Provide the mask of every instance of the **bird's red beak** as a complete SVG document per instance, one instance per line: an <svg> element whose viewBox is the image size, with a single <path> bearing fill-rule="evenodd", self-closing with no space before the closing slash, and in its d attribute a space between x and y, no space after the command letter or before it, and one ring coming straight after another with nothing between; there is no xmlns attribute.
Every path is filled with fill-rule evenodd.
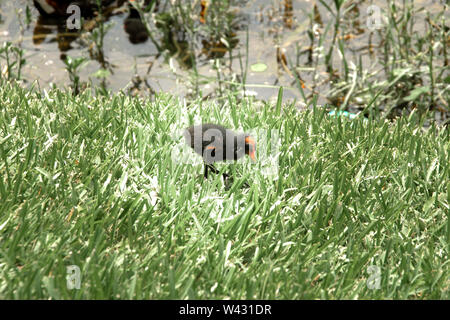
<svg viewBox="0 0 450 320"><path fill-rule="evenodd" d="M251 137L249 136L245 138L245 142L251 146L251 149L249 153L248 154L254 163L255 162L256 162L255 152L256 146L256 141Z"/></svg>
<svg viewBox="0 0 450 320"><path fill-rule="evenodd" d="M249 153L249 155L253 162L256 162L255 151L253 151Z"/></svg>

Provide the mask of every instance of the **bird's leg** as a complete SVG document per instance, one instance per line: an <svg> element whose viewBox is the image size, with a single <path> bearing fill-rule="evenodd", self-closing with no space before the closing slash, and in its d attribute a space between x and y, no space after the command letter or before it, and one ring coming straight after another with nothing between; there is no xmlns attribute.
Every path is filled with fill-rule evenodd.
<svg viewBox="0 0 450 320"><path fill-rule="evenodd" d="M215 168L212 164L205 164L205 170L204 177L207 178L208 176L208 169L214 173L215 174L217 174L221 172ZM227 175L229 174L223 173L223 177L225 180L229 178L231 176Z"/></svg>
<svg viewBox="0 0 450 320"><path fill-rule="evenodd" d="M213 165L208 164L207 167L209 167L209 168L213 173L218 174L220 171L216 169Z"/></svg>
<svg viewBox="0 0 450 320"><path fill-rule="evenodd" d="M212 172L216 174L219 173L219 169L218 171L213 165L209 164L206 164L205 162L204 173L204 178L207 179L208 177L208 169L212 171Z"/></svg>
<svg viewBox="0 0 450 320"><path fill-rule="evenodd" d="M233 180L231 176L230 175L226 173L222 173L223 178L225 182L228 181L229 178L231 181ZM216 174L220 172L220 171L216 169L217 170L213 173L217 173Z"/></svg>
<svg viewBox="0 0 450 320"><path fill-rule="evenodd" d="M220 171L215 168L212 164L206 164L205 162L204 177L206 180L208 177L208 167L209 169L209 170L216 174L220 173ZM232 176L226 173L224 173L222 174L224 181L228 181L230 179L232 183L233 179ZM248 188L250 187L245 181L243 184L243 187Z"/></svg>
<svg viewBox="0 0 450 320"><path fill-rule="evenodd" d="M208 166L205 162L204 169L204 178L207 179L208 177Z"/></svg>
<svg viewBox="0 0 450 320"><path fill-rule="evenodd" d="M209 165L209 166L211 170L212 171L216 174L220 173L220 171L216 169L213 165ZM225 180L229 178L231 176L226 173L223 173L222 175Z"/></svg>

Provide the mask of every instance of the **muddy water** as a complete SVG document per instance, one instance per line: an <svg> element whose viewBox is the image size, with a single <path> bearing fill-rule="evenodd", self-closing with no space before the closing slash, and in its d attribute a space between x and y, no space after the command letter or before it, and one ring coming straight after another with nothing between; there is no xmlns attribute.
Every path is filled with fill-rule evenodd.
<svg viewBox="0 0 450 320"><path fill-rule="evenodd" d="M113 91L126 90L135 93L147 93L162 91L184 96L194 90L192 77L193 69L183 64L182 49L168 54L161 54L154 42L145 37L140 39L136 31L131 36L126 31L130 18L128 4L115 8L105 23L108 27L104 40L104 55L109 71L106 78L99 78L98 71L106 66L90 56L89 49L92 43L86 35L78 37L69 34L50 19L44 19L32 1L20 0L12 1L0 0L0 43L10 41L24 49L26 62L22 72L23 78L29 84L38 79L42 89L54 84L59 87L71 84L62 59L66 56L88 58L88 62L80 71L81 80L99 84L105 79L104 85ZM328 23L335 18L318 1L298 0L289 1L262 0L234 1L231 10L236 26L233 30L235 41L233 49L225 52L219 75L213 67L214 54L208 54L209 50L220 52L223 48L213 44L203 43L203 47L198 47L195 53L199 83L198 88L203 95L208 95L218 88L219 79L239 83L242 77L246 76L246 90L261 99L273 99L277 94L279 86L283 86L285 98L302 100L295 77L287 66L296 65L307 95L313 92L319 94L319 103L327 102L326 92L330 90L329 75L323 63L316 65L310 62L314 55L326 53L310 51L311 46L317 46L318 34L324 33ZM345 33L345 53L348 60L358 65L360 58L364 68L373 68L377 61L377 53L369 50L369 43L380 43L381 39L367 28L367 8L371 1L356 1L357 5L350 20L344 19ZM417 7L424 6L429 12L441 12L443 6L442 1L415 1ZM424 14L416 17L415 32L425 32ZM336 52L333 56L333 67L339 71L343 68L342 60ZM328 48L331 41L333 24L327 34L323 47ZM258 63L265 65L265 70L256 72L250 67ZM386 6L386 1L372 1L382 8ZM201 1L197 1L199 20L201 16ZM333 9L332 1L327 1ZM307 15L315 15L313 20ZM312 11L316 4L317 12ZM27 22L27 11L30 15ZM159 39L165 38L159 34Z"/></svg>

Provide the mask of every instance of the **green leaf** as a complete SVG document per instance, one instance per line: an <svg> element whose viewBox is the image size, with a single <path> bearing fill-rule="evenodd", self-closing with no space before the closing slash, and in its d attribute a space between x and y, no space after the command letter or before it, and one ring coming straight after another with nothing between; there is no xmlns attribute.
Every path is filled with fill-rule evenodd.
<svg viewBox="0 0 450 320"><path fill-rule="evenodd" d="M110 72L108 70L104 69L100 69L91 75L95 76L93 77L100 78L108 78L106 77L110 76Z"/></svg>
<svg viewBox="0 0 450 320"><path fill-rule="evenodd" d="M263 72L267 69L267 65L263 63L255 63L254 65L253 63L250 67L253 72Z"/></svg>
<svg viewBox="0 0 450 320"><path fill-rule="evenodd" d="M444 81L446 84L450 84L450 75L448 76L444 79Z"/></svg>

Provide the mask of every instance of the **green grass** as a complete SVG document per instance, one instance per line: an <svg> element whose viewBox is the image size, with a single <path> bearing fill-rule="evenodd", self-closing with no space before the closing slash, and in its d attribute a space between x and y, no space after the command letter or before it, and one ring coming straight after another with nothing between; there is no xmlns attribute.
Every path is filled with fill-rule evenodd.
<svg viewBox="0 0 450 320"><path fill-rule="evenodd" d="M223 106L199 100L186 106L169 95L158 95L151 101L144 101L121 94L94 98L87 91L76 97L54 90L43 96L4 82L0 90L0 291L1 299L184 299L188 298L275 299L449 299L449 266L448 253L450 240L449 207L450 198L449 165L449 130L433 126L424 129L423 122L415 113L395 121L334 118L318 107L303 113L288 105L271 105L229 97ZM232 165L237 179L227 188L219 176L203 181L201 165L185 165L172 162L171 153L178 142L172 138L178 130L201 119L247 130L257 128L276 130L281 136L279 175L276 180L266 179L255 165L246 160L240 165ZM82 274L80 290L67 290L66 267L70 265L79 265ZM380 269L381 282L378 290L368 289L369 265ZM245 179L251 188L240 187Z"/></svg>

